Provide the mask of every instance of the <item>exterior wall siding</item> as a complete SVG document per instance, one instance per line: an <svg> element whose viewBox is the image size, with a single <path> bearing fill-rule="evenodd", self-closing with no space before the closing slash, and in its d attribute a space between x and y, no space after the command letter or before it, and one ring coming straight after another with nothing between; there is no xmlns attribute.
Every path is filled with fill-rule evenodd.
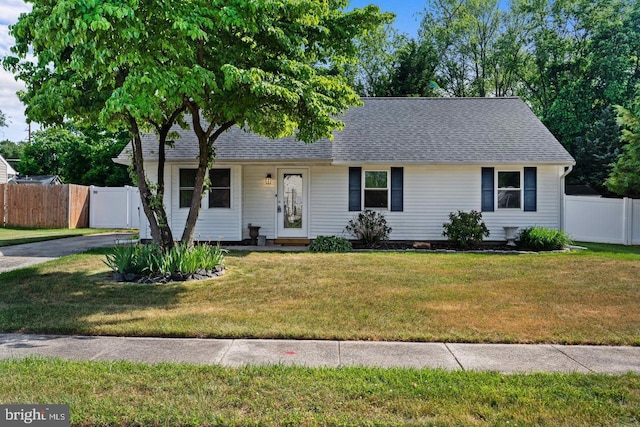
<svg viewBox="0 0 640 427"><path fill-rule="evenodd" d="M4 184L8 182L8 179L7 166L4 162L0 160L0 184Z"/></svg>
<svg viewBox="0 0 640 427"><path fill-rule="evenodd" d="M208 194L204 194L193 238L198 241L207 241L211 242L222 241L241 241L242 184L240 166L219 166L231 169L231 195L230 208L208 208ZM175 239L179 239L186 223L189 208L179 208L179 170L183 168L197 168L197 164L191 165L171 165L171 172L170 187L171 201L166 206L171 206L170 210L172 214L170 220Z"/></svg>
<svg viewBox="0 0 640 427"><path fill-rule="evenodd" d="M224 166L231 169L231 208L208 208L208 195L204 195L194 235L195 240L215 242L219 240L230 241L238 241L242 239L241 232L242 194L242 166ZM169 223L174 234L174 239L179 240L185 225L188 214L188 208L179 208L179 169L184 168L197 168L197 164L175 164L167 163L165 167L165 193L164 202L168 217ZM140 214L140 239L152 239L148 223L141 205ZM157 182L157 163L148 161L145 165L149 182Z"/></svg>
<svg viewBox="0 0 640 427"><path fill-rule="evenodd" d="M269 239L275 239L276 211L275 199L277 184L277 174L275 166L253 165L245 165L243 168L242 180L244 189L243 196L242 235L242 239L249 239L248 223L261 227L259 231L260 235L264 235ZM264 182L267 174L272 174L272 182L269 186Z"/></svg>
<svg viewBox="0 0 640 427"><path fill-rule="evenodd" d="M480 210L481 202L481 166L409 166L404 168L404 212L382 211L393 230L390 238L394 240L442 240L442 224L448 221L449 212ZM357 212L348 212L348 167L329 166L312 168L311 239L321 235L344 235L344 227ZM521 209L517 210L499 210L483 213L483 218L492 235L486 240L505 240L503 226L517 226L522 228L534 225L556 228L560 228L560 180L561 168L550 166L538 167L538 208L536 212L525 212ZM381 170L390 168L383 166L376 166L370 169Z"/></svg>
<svg viewBox="0 0 640 427"><path fill-rule="evenodd" d="M447 222L449 213L459 210L481 210L481 167L494 167L498 170L515 169L492 165L432 166L404 166L404 212L383 211L392 229L391 240L443 240L442 225ZM249 238L247 225L251 223L261 227L260 234L272 239L276 237L276 210L277 166L253 164L240 166L230 166L232 170L232 209L208 209L206 195L196 229L196 239L235 241ZM349 168L345 166L310 166L309 171L310 184L309 217L310 221L309 238L315 238L321 235L335 235L349 237L344 230L346 223L358 213L348 211L348 178ZM561 175L564 168L557 166L539 166L537 170L537 212L525 212L521 210L498 210L483 213L483 218L492 233L487 240L505 240L503 226L516 226L521 228L536 225L560 229L561 205ZM184 226L188 210L178 208L178 180L179 168L192 167L196 165L174 165L167 165L165 202L174 232L180 233ZM145 228L146 221L141 217L141 238L150 238ZM390 166L372 166L371 170L390 170ZM265 176L270 173L273 178L271 186L265 183ZM153 180L154 166L149 169L149 178Z"/></svg>

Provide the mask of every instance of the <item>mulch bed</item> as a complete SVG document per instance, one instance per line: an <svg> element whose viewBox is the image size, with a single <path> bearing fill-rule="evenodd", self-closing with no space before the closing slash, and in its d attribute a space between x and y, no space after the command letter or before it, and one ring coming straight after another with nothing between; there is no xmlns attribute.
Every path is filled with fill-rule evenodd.
<svg viewBox="0 0 640 427"><path fill-rule="evenodd" d="M412 251L420 251L447 252L451 251L460 252L509 252L513 253L526 252L538 252L519 246L508 246L505 244L497 242L488 242L481 244L462 248L450 242L446 241L429 242L430 248L427 249L413 246L417 242L411 241L388 241L382 243L375 248L370 248L359 242L351 242L354 250Z"/></svg>
<svg viewBox="0 0 640 427"><path fill-rule="evenodd" d="M202 280L214 278L224 275L226 270L224 266L218 266L213 270L198 270L193 274L187 274L175 273L170 275L158 276L144 276L133 274L123 274L115 272L113 274L113 279L117 282L126 282L142 284L165 284L171 282L181 282Z"/></svg>

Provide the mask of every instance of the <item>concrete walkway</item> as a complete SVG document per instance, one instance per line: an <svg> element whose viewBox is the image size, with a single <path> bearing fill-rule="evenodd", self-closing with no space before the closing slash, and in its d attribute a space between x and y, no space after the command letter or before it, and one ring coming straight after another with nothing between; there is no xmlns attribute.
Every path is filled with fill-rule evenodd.
<svg viewBox="0 0 640 427"><path fill-rule="evenodd" d="M83 252L93 248L113 246L117 240L125 240L129 239L134 235L131 233L118 233L114 232L57 239L53 240L9 246L0 247L0 273L31 266L53 260L60 257Z"/></svg>
<svg viewBox="0 0 640 427"><path fill-rule="evenodd" d="M539 345L514 345L374 342L270 340L104 337L0 334L0 359L20 358L30 356L57 357L72 360L96 360L103 361L124 360L148 363L177 362L200 364L211 364L234 367L246 365L266 365L275 364L320 367L364 366L390 368L397 367L422 368L439 368L449 370L497 371L505 373L560 372L619 374L630 372L640 373L640 347L614 347Z"/></svg>

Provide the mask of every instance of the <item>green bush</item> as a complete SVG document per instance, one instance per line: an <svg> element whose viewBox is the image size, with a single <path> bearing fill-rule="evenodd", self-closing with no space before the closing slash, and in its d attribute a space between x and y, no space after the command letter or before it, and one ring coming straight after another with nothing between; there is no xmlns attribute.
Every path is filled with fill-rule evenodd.
<svg viewBox="0 0 640 427"><path fill-rule="evenodd" d="M360 241L366 246L370 248L377 247L383 241L387 240L392 230L387 224L386 220L383 214L370 210L365 210L349 221L345 229L348 233Z"/></svg>
<svg viewBox="0 0 640 427"><path fill-rule="evenodd" d="M478 244L482 242L484 237L488 237L490 233L488 229L482 220L482 213L473 210L468 213L459 210L457 213L449 213L450 222L443 224L443 236L448 237L449 241L462 248Z"/></svg>
<svg viewBox="0 0 640 427"><path fill-rule="evenodd" d="M349 252L352 250L352 246L350 242L344 237L331 236L319 236L315 238L310 246L310 252Z"/></svg>
<svg viewBox="0 0 640 427"><path fill-rule="evenodd" d="M557 250L561 249L565 246L572 243L570 237L562 231L536 226L523 229L519 234L519 245L525 248L538 251L544 251Z"/></svg>
<svg viewBox="0 0 640 427"><path fill-rule="evenodd" d="M202 271L212 271L224 265L224 255L226 251L219 246L203 245L190 245L178 244L164 254L156 244L145 245L141 244L134 245L116 246L106 256L105 264L115 273L122 275L142 276L150 278L165 277L171 277L178 280Z"/></svg>

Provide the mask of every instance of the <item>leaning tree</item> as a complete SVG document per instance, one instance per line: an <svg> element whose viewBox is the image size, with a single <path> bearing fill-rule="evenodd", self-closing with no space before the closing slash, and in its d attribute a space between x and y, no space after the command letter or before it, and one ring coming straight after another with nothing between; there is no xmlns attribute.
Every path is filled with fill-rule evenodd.
<svg viewBox="0 0 640 427"><path fill-rule="evenodd" d="M153 238L163 249L170 248L174 241L163 202L165 147L181 141L172 141L171 128L176 124L194 131L199 144L198 169L192 202L181 240L191 243L204 189L206 172L215 159L214 141L234 125L270 138L295 135L298 140L308 142L331 137L333 131L344 126L338 117L351 106L359 105L360 100L340 72L342 65L355 61L354 37L390 21L393 17L372 6L347 12L348 0L184 0L180 1L148 0L27 0L34 5L30 13L22 15L10 31L16 40L11 56L4 58L3 65L26 83L26 90L18 95L25 104L28 119L45 125L61 123L66 119L129 130L132 141L132 161L140 190L143 208L148 219ZM157 183L148 181L142 154L141 134L152 131L158 138Z"/></svg>

